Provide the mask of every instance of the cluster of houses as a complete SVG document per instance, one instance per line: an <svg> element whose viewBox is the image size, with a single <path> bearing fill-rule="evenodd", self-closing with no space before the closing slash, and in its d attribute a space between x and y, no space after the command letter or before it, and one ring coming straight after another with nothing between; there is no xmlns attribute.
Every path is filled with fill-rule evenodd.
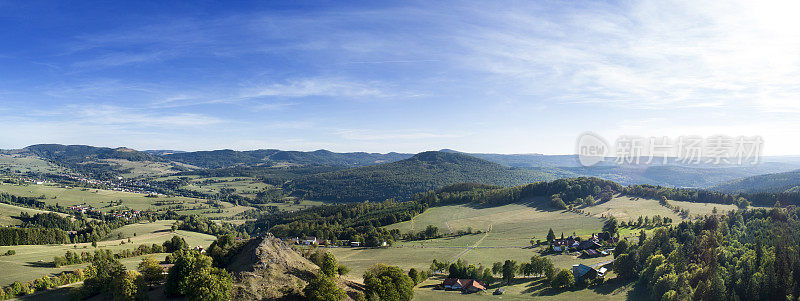
<svg viewBox="0 0 800 301"><path fill-rule="evenodd" d="M108 190L141 194L154 195L163 195L156 192L135 188L138 186L150 186L147 182L136 180L127 180L122 177L117 177L115 181L99 180L66 174L60 174L60 176L84 183L96 185L102 185L108 188Z"/></svg>
<svg viewBox="0 0 800 301"><path fill-rule="evenodd" d="M556 252L571 251L580 251L584 257L590 258L609 255L606 251L602 250L603 246L600 242L607 242L611 244L616 244L619 239L606 233L601 233L599 234L593 234L589 239L581 240L573 236L567 237L569 238L555 239L551 244L552 250Z"/></svg>
<svg viewBox="0 0 800 301"><path fill-rule="evenodd" d="M70 206L69 208L71 211L84 213L99 212L100 212L97 208L84 204L80 204L78 205Z"/></svg>
<svg viewBox="0 0 800 301"><path fill-rule="evenodd" d="M140 216L142 212L139 210L134 210L116 211L108 213L103 212L92 206L85 204L81 204L72 206L68 207L68 209L74 212L80 212L85 214L89 214L104 215L108 217L112 217L126 219L126 220L135 219Z"/></svg>
<svg viewBox="0 0 800 301"><path fill-rule="evenodd" d="M315 237L306 237L302 238L296 237L291 239L291 242L297 245L307 245L311 246L320 245L331 245L331 241L327 240L320 240ZM361 247L361 242L357 241L351 241L345 245L353 247ZM387 246L387 242L382 242L381 245L383 246Z"/></svg>

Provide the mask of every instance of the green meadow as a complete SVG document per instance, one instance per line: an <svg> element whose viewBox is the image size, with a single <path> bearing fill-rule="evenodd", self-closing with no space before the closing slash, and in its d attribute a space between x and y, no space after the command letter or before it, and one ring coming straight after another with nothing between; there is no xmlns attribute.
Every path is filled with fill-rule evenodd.
<svg viewBox="0 0 800 301"><path fill-rule="evenodd" d="M0 254L4 254L9 250L14 250L17 254L9 256L0 256L0 285L4 286L17 281L29 281L47 275L53 275L65 271L70 271L87 266L88 264L69 265L58 268L48 267L46 263L52 262L54 257L64 255L68 250L79 254L84 251L93 253L95 249L89 242L80 244L48 245L34 245L0 246ZM216 238L210 235L180 230L170 233L170 227L174 221L159 221L155 223L145 223L129 225L117 229L108 240L98 242L98 249L108 249L115 253L125 249L133 250L141 244L145 244L149 246L153 244L160 244L176 235L183 237L190 246L201 246L208 247ZM152 256L162 259L168 254L153 254L124 259L120 261L130 268L135 267L143 256ZM124 239L117 239L117 233L123 234Z"/></svg>
<svg viewBox="0 0 800 301"><path fill-rule="evenodd" d="M183 205L188 207L184 210L179 210L178 214L201 214L216 218L231 217L240 212L251 209L251 207L237 206L221 201L223 213L218 213L216 208L209 206L206 200L194 198L171 196L148 197L144 194L109 190L74 187L64 187L59 185L47 184L35 185L37 184L20 185L5 183L0 183L0 191L18 196L37 197L45 196L39 200L51 205L71 206L81 204L88 204L102 211L108 211L114 209L128 208L134 210L159 210L161 206L153 205L157 202L167 202L168 206L177 205ZM117 201L122 201L122 205L116 205ZM114 205L110 206L113 201Z"/></svg>

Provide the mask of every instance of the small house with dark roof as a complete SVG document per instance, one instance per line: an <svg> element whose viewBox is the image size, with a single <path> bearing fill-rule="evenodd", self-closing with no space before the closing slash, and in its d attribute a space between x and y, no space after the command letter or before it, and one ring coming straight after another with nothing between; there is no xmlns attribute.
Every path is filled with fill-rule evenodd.
<svg viewBox="0 0 800 301"><path fill-rule="evenodd" d="M586 265L582 264L577 264L572 266L572 272L576 282L583 282L595 279L604 277L604 273L606 272L606 268L596 269Z"/></svg>

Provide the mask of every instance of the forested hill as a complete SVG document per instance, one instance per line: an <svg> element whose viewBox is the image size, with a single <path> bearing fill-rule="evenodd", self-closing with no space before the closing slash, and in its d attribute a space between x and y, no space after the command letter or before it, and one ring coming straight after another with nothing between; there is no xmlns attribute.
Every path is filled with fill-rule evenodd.
<svg viewBox="0 0 800 301"><path fill-rule="evenodd" d="M409 200L414 193L432 190L455 183L471 182L504 186L516 185L554 178L551 174L538 172L527 169L515 169L464 154L447 152L430 151L417 154L408 159L390 163L306 176L292 181L289 185L294 191L304 191L307 198L328 201L381 201L392 198L399 200Z"/></svg>
<svg viewBox="0 0 800 301"><path fill-rule="evenodd" d="M18 151L21 153L28 153L61 164L74 164L88 162L100 159L122 159L130 161L165 161L162 157L124 147L114 148L89 146L85 145L40 144L28 146Z"/></svg>
<svg viewBox="0 0 800 301"><path fill-rule="evenodd" d="M735 180L709 188L711 190L729 193L793 193L800 192L800 170L795 170L797 171L759 175Z"/></svg>
<svg viewBox="0 0 800 301"><path fill-rule="evenodd" d="M413 155L390 152L386 154L361 152L345 153L336 153L325 150L320 150L308 152L294 151L284 151L273 149L246 151L223 150L188 152L165 154L164 158L174 161L206 168L220 168L244 165L269 164L278 162L305 165L344 166L356 167L396 161L408 158Z"/></svg>

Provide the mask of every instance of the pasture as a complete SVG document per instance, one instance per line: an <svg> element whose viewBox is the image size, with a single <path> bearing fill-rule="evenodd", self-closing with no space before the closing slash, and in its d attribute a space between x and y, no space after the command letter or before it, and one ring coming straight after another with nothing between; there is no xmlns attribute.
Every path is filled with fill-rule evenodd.
<svg viewBox="0 0 800 301"><path fill-rule="evenodd" d="M410 268L427 269L433 259L451 262L460 258L472 264L490 267L495 262L511 259L520 263L529 261L532 255L542 255L540 247L530 248L530 239L545 241L548 230L552 228L557 236L574 234L584 237L600 232L604 223L604 217L613 216L621 220L637 219L640 215L645 216L659 215L672 218L675 223L680 222L680 217L654 200L617 196L610 201L594 206L582 207L583 213L546 209L546 199L532 199L527 202L493 207L477 207L470 205L452 205L431 208L411 220L387 226L390 229L398 229L403 233L423 231L429 224L439 228L440 233L448 233L471 229L482 233L417 241L399 241L390 247L377 249L355 248L329 248L341 263L350 267L352 272L346 277L359 282L364 271L374 264L383 263L399 266L406 270ZM502 299L526 299L534 296L557 300L591 296L600 300L625 300L631 289L630 285L605 286L592 289L570 291L554 294L536 281L527 280L506 288L507 292ZM425 300L448 298L470 300L474 299L499 298L499 296L463 295L459 293L433 290L431 286L424 283L416 289L416 299ZM564 253L543 255L552 260L556 267L566 269L577 263L592 265L609 261L613 257L581 258L578 253ZM715 205L720 211L735 209L733 206L676 202L670 201L675 205L687 208L694 214L710 214ZM622 236L635 235L642 229L629 229L620 229Z"/></svg>
<svg viewBox="0 0 800 301"><path fill-rule="evenodd" d="M4 254L8 250L15 250L17 254L10 256L0 256L0 281L0 285L4 286L17 281L29 281L47 275L51 275L66 271L70 271L87 266L88 264L69 265L57 268L42 266L46 263L51 262L55 256L63 256L69 250L79 254L84 251L93 253L95 249L88 242L78 244L0 246L0 254ZM115 253L125 249L131 250L142 244L150 245L155 244L161 244L175 235L183 237L190 246L201 246L208 247L216 238L210 235L180 230L173 233L169 231L171 224L175 221L157 221L159 222L128 225L116 230L112 235L112 239L98 242L98 249L108 249ZM135 268L143 256L153 256L162 260L167 254L162 254L153 254L124 259L120 261L129 268ZM125 238L116 240L116 233L122 233ZM132 242L127 242L129 237ZM134 238L133 233L137 234Z"/></svg>
<svg viewBox="0 0 800 301"><path fill-rule="evenodd" d="M639 217L659 215L663 217L668 217L672 219L674 224L680 223L682 219L672 210L663 206L656 200L625 196L617 196L611 200L594 206L582 207L580 209L594 217L607 217L612 216L621 221L630 221L635 220ZM712 214L714 208L717 208L719 214L738 209L735 205L704 203L683 202L671 200L667 201L674 206L677 206L683 209L688 209L691 217Z"/></svg>
<svg viewBox="0 0 800 301"><path fill-rule="evenodd" d="M172 174L184 170L190 170L197 169L197 167L180 163L147 161L132 161L121 159L101 159L97 162L114 166L114 169L125 171L121 176L125 178L160 176L168 174Z"/></svg>
<svg viewBox="0 0 800 301"><path fill-rule="evenodd" d="M588 236L601 231L603 220L596 217L565 211L555 211L538 208L541 204L542 199L535 199L530 202L493 207L479 208L468 205L455 205L430 208L412 220L388 226L389 229L398 229L403 233L421 231L430 224L439 228L440 233L447 233L470 228L483 233L418 241L398 241L392 247L375 249L357 248L333 248L329 249L340 262L350 267L352 271L348 278L359 280L364 271L374 264L381 263L400 266L404 269L414 268L427 270L433 259L451 261L461 258L472 264L489 267L495 262L510 259L520 262L529 261L533 255L539 255L540 248L531 248L530 239L545 241L548 230L552 228L557 234ZM593 264L610 260L610 257L584 259L572 254L547 255L557 267L568 268L577 263Z"/></svg>
<svg viewBox="0 0 800 301"><path fill-rule="evenodd" d="M37 185L33 184L23 185L0 183L0 192L21 196L34 197L44 197L39 200L51 205L71 206L81 204L88 204L104 212L114 209L150 210L157 211L165 206L154 206L154 202L167 203L167 206L180 205L186 206L183 210L175 210L182 214L208 214L216 218L230 217L251 207L237 206L229 203L221 202L223 213L218 213L214 208L212 213L207 210L212 209L207 203L207 201L202 199L172 196L147 197L145 194L119 191L76 187L68 187L52 184L45 184ZM122 201L121 205L116 203Z"/></svg>
<svg viewBox="0 0 800 301"><path fill-rule="evenodd" d="M20 225L22 222L14 217L19 217L22 212L25 212L31 215L39 213L46 213L50 211L39 210L30 208L20 207L4 203L0 203L0 226ZM63 216L66 216L66 214L59 214Z"/></svg>
<svg viewBox="0 0 800 301"><path fill-rule="evenodd" d="M14 154L0 154L0 171L4 171L7 173L25 173L29 172L42 173L54 173L63 172L62 168L37 157Z"/></svg>
<svg viewBox="0 0 800 301"><path fill-rule="evenodd" d="M584 236L599 232L603 224L603 220L597 217L589 216L566 211L557 211L541 208L542 199L534 199L529 202L484 208L467 205L455 205L430 208L423 213L408 221L388 226L389 229L398 229L403 233L423 231L428 225L433 225L439 228L440 233L449 233L471 228L475 231L490 232L485 238L481 238L480 246L521 247L530 246L530 239L545 240L548 230L552 228L559 236L562 231L566 235L574 234ZM415 246L428 245L457 246L465 247L472 246L475 242L475 236L463 236L456 238L448 238L409 242L402 242L398 245L411 245Z"/></svg>

